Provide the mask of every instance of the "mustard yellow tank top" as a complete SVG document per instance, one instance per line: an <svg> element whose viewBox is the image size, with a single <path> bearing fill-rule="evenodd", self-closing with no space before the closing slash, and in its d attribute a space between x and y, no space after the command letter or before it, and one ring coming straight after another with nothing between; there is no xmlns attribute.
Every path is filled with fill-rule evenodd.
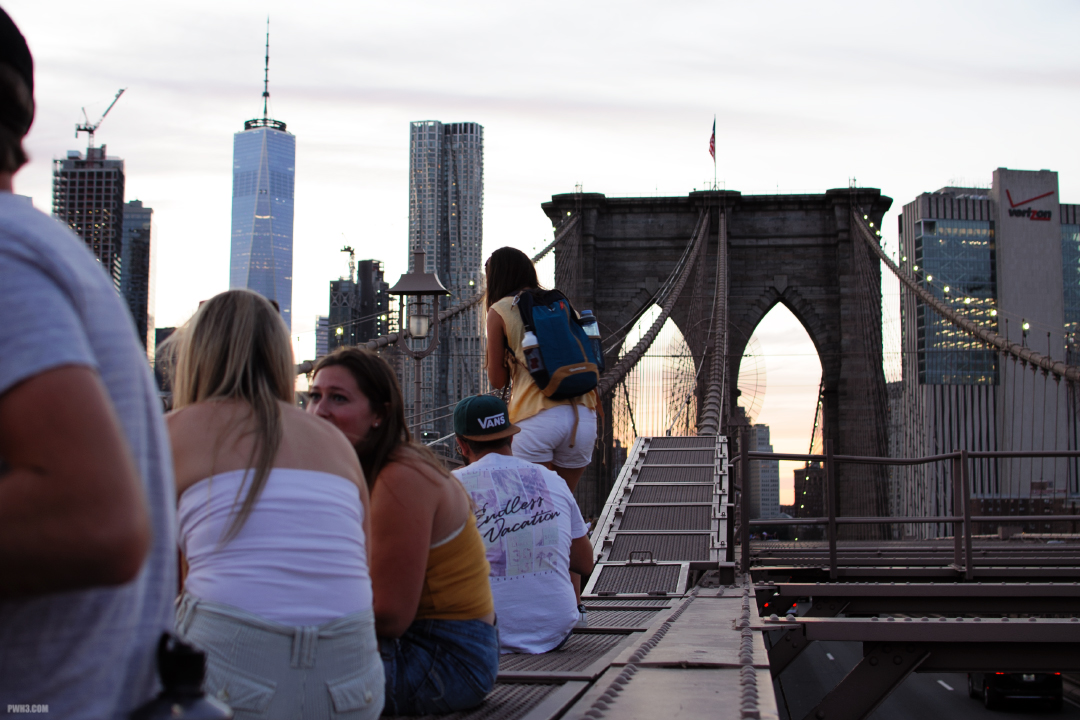
<svg viewBox="0 0 1080 720"><path fill-rule="evenodd" d="M513 303L514 297L507 297L498 301L491 306L503 319L507 342L517 360L511 367L511 399L509 405L510 422L514 423L533 416L546 409L560 405L571 404L571 400L553 400L545 396L533 380L527 368L522 346L524 327L519 310ZM578 404L593 410L596 406L596 394L591 392L575 400Z"/></svg>
<svg viewBox="0 0 1080 720"><path fill-rule="evenodd" d="M470 510L464 527L458 535L447 542L430 549L416 619L472 620L481 618L495 611L489 582L490 569L483 541L476 527L474 513Z"/></svg>

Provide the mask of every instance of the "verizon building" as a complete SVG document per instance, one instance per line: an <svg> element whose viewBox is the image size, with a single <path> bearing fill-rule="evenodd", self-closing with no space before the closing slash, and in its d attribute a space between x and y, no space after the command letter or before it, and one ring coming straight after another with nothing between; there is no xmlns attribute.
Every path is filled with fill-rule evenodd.
<svg viewBox="0 0 1080 720"><path fill-rule="evenodd" d="M1000 168L994 172L991 188L948 187L921 195L904 207L900 218L901 268L915 276L924 288L974 322L1058 360L1075 353L1080 326L1080 206L1060 203L1056 171L1022 171ZM951 326L902 288L903 390L891 403L901 436L891 443L897 456L927 456L959 450L1044 451L1075 449L1078 445L1073 400L1065 386L989 350ZM1034 500L1063 500L1078 495L1077 467L1067 460L981 460L973 466L972 495L985 500L1016 503ZM947 514L953 509L944 464L903 469L893 512L899 515ZM927 526L918 532L937 533L940 529Z"/></svg>

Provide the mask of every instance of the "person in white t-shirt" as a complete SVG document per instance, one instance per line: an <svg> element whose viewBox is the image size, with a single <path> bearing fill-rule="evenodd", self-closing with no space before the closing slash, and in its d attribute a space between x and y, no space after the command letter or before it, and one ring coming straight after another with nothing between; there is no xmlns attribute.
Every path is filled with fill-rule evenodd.
<svg viewBox="0 0 1080 720"><path fill-rule="evenodd" d="M159 692L155 656L161 633L171 627L176 589L175 500L172 460L158 391L129 311L114 286L108 271L69 228L33 207L29 199L14 194L14 177L28 160L21 144L35 116L33 59L24 37L4 10L0 8L0 707L9 713L32 712L70 719L124 718Z"/></svg>
<svg viewBox="0 0 1080 720"><path fill-rule="evenodd" d="M545 467L512 456L512 437L520 430L510 423L506 404L494 396L473 396L460 401L454 411L454 425L458 448L469 465L453 472L473 498L477 527L485 543L501 651L538 654L557 648L565 641L582 616L569 572L577 572L586 580L593 570L592 548L581 513L563 478Z"/></svg>

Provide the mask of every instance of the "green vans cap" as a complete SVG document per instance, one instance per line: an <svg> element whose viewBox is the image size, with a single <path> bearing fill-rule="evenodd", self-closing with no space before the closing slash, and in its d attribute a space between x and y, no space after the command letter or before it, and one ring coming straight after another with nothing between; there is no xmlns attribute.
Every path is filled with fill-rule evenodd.
<svg viewBox="0 0 1080 720"><path fill-rule="evenodd" d="M473 441L488 441L504 438L519 432L520 428L510 423L507 406L500 398L490 395L476 395L461 400L457 405L454 412L454 430L456 435Z"/></svg>

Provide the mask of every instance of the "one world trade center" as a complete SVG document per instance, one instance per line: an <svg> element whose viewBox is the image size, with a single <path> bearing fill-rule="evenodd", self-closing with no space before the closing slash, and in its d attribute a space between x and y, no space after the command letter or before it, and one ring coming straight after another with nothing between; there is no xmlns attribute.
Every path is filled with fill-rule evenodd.
<svg viewBox="0 0 1080 720"><path fill-rule="evenodd" d="M232 221L230 276L230 288L248 288L277 303L284 320L291 330L291 318L295 149L295 136L287 131L285 122L268 118L269 31L267 37L263 117L245 121L244 130L234 135Z"/></svg>

